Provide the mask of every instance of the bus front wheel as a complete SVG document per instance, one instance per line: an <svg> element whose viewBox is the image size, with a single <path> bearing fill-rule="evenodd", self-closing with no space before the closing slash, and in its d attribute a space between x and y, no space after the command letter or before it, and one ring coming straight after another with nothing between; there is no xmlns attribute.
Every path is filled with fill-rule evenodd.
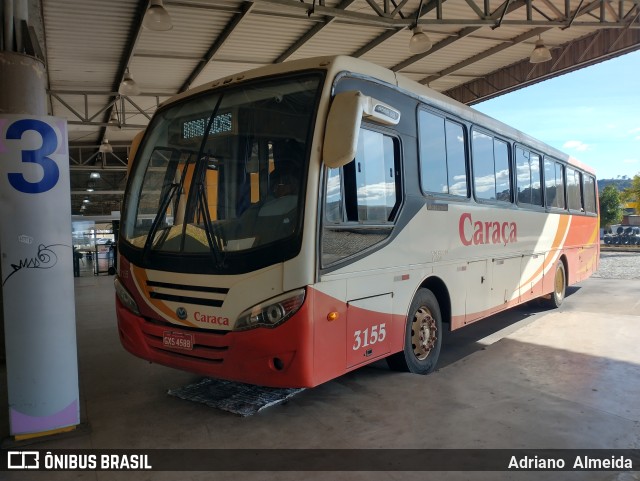
<svg viewBox="0 0 640 481"><path fill-rule="evenodd" d="M404 346L403 351L392 355L387 358L387 362L390 368L394 370L422 374L427 374L435 370L441 347L442 337L442 318L438 302L435 296L429 289L420 288L417 292L412 302L407 319Z"/></svg>

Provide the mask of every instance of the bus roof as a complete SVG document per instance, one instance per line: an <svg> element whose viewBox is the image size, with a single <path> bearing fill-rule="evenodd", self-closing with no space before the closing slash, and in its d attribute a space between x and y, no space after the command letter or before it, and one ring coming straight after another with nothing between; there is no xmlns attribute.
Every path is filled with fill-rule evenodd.
<svg viewBox="0 0 640 481"><path fill-rule="evenodd" d="M460 118L479 125L522 144L541 151L590 173L595 175L595 170L563 152L528 135L426 86L388 69L364 60L347 56L323 56L303 59L268 65L219 79L181 93L163 102L162 106L199 94L213 88L230 85L247 80L291 72L315 69L326 70L329 78L333 78L341 73L347 72L368 77L395 87L410 95L418 98L425 103L450 113Z"/></svg>

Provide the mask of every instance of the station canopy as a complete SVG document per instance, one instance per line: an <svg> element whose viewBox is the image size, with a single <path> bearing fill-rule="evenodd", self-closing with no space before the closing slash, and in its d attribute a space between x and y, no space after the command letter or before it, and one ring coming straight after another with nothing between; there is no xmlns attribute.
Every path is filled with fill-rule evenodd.
<svg viewBox="0 0 640 481"><path fill-rule="evenodd" d="M223 0L29 0L29 21L33 54L46 60L51 114L68 118L74 215L82 208L100 215L119 209L130 141L145 126L159 103L175 94L204 83L264 65L323 55L351 55L386 67L469 105L640 48L640 0L257 0L253 1ZM122 90L122 80L132 78L136 88ZM535 46L543 48L532 59ZM109 147L98 148L108 139ZM101 176L88 177L94 170Z"/></svg>

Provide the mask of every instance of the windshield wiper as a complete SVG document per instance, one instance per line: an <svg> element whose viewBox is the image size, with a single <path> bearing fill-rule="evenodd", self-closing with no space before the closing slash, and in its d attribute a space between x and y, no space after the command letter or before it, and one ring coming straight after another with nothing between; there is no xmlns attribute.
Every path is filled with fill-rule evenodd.
<svg viewBox="0 0 640 481"><path fill-rule="evenodd" d="M216 233L215 237L211 234L214 227L209 214L204 182L204 179L208 161L213 156L210 154L203 154L210 135L213 123L222 102L223 95L220 95L216 102L205 128L204 132L196 160L193 177L196 181L196 186L195 199L194 197L193 186L190 190L186 211L187 215L196 214L197 208L199 207L204 216L206 224L204 229L213 259L214 264L218 269L224 266L224 248L221 234ZM186 235L187 222L184 222L182 233L181 251L183 251Z"/></svg>
<svg viewBox="0 0 640 481"><path fill-rule="evenodd" d="M143 255L146 255L156 241L155 238L157 232L160 227L161 221L165 216L171 200L176 197L175 205L172 212L176 212L177 204L179 200L179 196L175 196L176 192L181 192L185 181L185 175L188 166L191 162L190 158L183 166L179 182L174 182L168 183L168 179L172 177L177 169L177 162L175 167L171 168L171 159L182 154L191 152L167 147L158 147L153 151L159 151L166 150L172 152L168 159L165 158L169 163L168 169L165 175L165 183L163 187L164 192L161 197L158 210L148 233L143 250ZM163 234L163 238L157 240L163 243L169 233L169 229Z"/></svg>
<svg viewBox="0 0 640 481"><path fill-rule="evenodd" d="M224 249L224 238L221 229L211 221L205 189L204 182L199 181L197 186L198 202L201 211L204 217L206 238L209 244L215 266L219 268L223 267L225 258Z"/></svg>
<svg viewBox="0 0 640 481"><path fill-rule="evenodd" d="M180 183L172 183L161 200L159 208L148 234L143 250L143 256L147 254L153 243L155 236L160 225L161 219L163 219L170 202L173 197L178 190Z"/></svg>

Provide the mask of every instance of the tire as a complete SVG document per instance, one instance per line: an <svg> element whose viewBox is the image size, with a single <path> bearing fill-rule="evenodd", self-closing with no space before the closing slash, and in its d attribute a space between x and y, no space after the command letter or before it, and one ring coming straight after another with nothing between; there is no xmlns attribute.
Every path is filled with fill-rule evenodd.
<svg viewBox="0 0 640 481"><path fill-rule="evenodd" d="M566 275L564 264L561 260L558 260L555 270L554 277L554 287L553 291L548 298L545 298L545 304L552 308L559 308L562 304L565 297L567 284Z"/></svg>
<svg viewBox="0 0 640 481"><path fill-rule="evenodd" d="M442 340L442 318L438 302L435 296L430 290L421 288L417 292L411 304L406 324L404 347L403 351L387 357L388 366L393 370L425 375L435 370L437 361L440 353Z"/></svg>

